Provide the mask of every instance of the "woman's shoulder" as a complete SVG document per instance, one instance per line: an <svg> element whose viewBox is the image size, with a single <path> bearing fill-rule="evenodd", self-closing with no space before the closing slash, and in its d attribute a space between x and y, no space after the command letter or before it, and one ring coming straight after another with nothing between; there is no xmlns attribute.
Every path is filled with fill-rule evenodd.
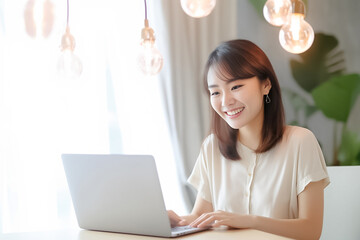
<svg viewBox="0 0 360 240"><path fill-rule="evenodd" d="M217 136L214 134L209 134L204 140L201 147L201 151L205 154L208 155L212 155L216 154L216 156L219 152L219 146Z"/></svg>
<svg viewBox="0 0 360 240"><path fill-rule="evenodd" d="M217 139L215 135L215 134L212 133L208 135L204 140L202 144L202 147L205 148L211 147L215 145L213 144L217 144Z"/></svg>
<svg viewBox="0 0 360 240"><path fill-rule="evenodd" d="M284 132L283 139L287 142L295 142L293 141L300 142L307 141L316 139L315 134L314 136L313 132L306 128L297 126L293 126L287 125Z"/></svg>
<svg viewBox="0 0 360 240"><path fill-rule="evenodd" d="M218 143L216 135L212 134L209 134L204 140L202 144L200 152L200 156L202 160L207 166L211 165L211 161L212 162L219 158L220 154L221 155L219 150Z"/></svg>

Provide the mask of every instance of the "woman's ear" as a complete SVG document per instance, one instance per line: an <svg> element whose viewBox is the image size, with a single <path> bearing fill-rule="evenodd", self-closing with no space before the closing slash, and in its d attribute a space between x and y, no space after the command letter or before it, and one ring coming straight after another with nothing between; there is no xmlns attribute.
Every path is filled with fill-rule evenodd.
<svg viewBox="0 0 360 240"><path fill-rule="evenodd" d="M270 91L272 86L271 83L271 82L268 77L263 83L263 94L265 95L269 94Z"/></svg>

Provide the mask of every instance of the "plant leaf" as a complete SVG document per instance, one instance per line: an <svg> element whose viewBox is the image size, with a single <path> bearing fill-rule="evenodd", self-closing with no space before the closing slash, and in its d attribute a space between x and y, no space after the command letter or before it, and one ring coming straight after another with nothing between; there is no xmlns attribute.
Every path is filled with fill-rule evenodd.
<svg viewBox="0 0 360 240"><path fill-rule="evenodd" d="M253 6L261 18L265 20L263 16L263 8L266 2L266 0L249 0L249 1Z"/></svg>
<svg viewBox="0 0 360 240"><path fill-rule="evenodd" d="M312 95L316 106L323 112L325 116L342 122L347 122L348 117L355 102L357 98L360 94L360 74L348 74L350 75L345 75L334 77L329 80L316 88L312 91Z"/></svg>
<svg viewBox="0 0 360 240"><path fill-rule="evenodd" d="M360 135L345 128L344 127L341 144L339 148L338 157L339 160L341 165L356 165L360 163Z"/></svg>
<svg viewBox="0 0 360 240"><path fill-rule="evenodd" d="M360 151L359 151L356 157L355 165L360 165Z"/></svg>
<svg viewBox="0 0 360 240"><path fill-rule="evenodd" d="M310 93L316 87L330 79L332 77L341 74L345 69L344 64L345 60L344 59L343 52L335 49L338 45L338 40L334 36L321 33L316 33L314 42L311 48L307 51L299 55L302 61L298 61L293 59L290 62L292 74L297 83L306 91Z"/></svg>

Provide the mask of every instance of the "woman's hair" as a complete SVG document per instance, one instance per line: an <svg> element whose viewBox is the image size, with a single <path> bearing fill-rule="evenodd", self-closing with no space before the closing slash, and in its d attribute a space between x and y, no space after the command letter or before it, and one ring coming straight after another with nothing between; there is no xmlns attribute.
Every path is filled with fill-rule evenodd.
<svg viewBox="0 0 360 240"><path fill-rule="evenodd" d="M255 44L247 40L233 40L224 42L215 49L210 55L206 64L205 71L204 82L207 91L209 94L207 76L211 67L214 70L219 78L225 81L232 79L248 79L256 76L261 81L270 80L272 87L268 95L272 101L268 104L264 103L264 119L261 136L262 135L261 143L255 152L260 153L265 152L272 148L282 138L285 123L284 112L279 83L270 61L264 52ZM241 159L236 147L238 136L238 129L232 129L212 108L211 132L217 137L220 151L227 159L236 160ZM265 95L264 100L265 103Z"/></svg>

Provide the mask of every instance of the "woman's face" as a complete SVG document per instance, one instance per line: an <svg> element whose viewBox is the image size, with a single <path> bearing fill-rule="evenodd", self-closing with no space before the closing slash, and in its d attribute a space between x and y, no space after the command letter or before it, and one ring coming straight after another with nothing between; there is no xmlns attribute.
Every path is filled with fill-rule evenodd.
<svg viewBox="0 0 360 240"><path fill-rule="evenodd" d="M261 81L256 77L245 79L223 80L219 78L213 68L210 68L207 78L208 82L208 86L210 93L210 101L213 108L228 124L228 125L234 129L239 129L249 124L253 124L257 123L262 124L264 111L264 95L268 94L271 88L271 84L269 80Z"/></svg>

